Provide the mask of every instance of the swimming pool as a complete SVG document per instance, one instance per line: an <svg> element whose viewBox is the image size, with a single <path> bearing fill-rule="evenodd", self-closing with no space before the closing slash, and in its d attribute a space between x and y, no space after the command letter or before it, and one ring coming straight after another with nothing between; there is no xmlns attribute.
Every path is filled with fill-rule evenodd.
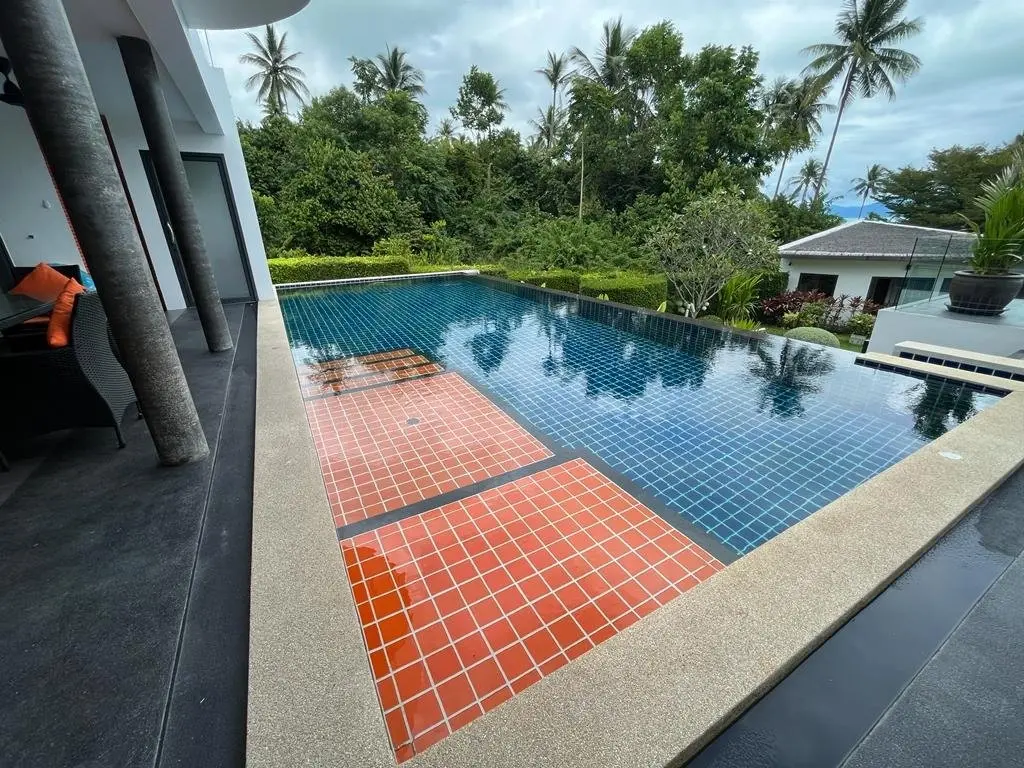
<svg viewBox="0 0 1024 768"><path fill-rule="evenodd" d="M521 285L477 277L449 277L281 291L280 302L297 366L402 349L414 350L420 365L436 364L463 377L522 425L554 454L585 457L664 516L675 515L682 531L699 530L736 556L748 552L886 468L998 398L951 382L922 380L857 366L854 354L776 338L732 334L660 316L577 299Z"/></svg>

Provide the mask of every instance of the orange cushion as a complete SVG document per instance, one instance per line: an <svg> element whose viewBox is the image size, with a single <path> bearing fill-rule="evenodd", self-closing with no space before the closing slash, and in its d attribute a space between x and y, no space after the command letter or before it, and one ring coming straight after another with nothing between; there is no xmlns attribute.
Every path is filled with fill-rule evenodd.
<svg viewBox="0 0 1024 768"><path fill-rule="evenodd" d="M69 345L73 309L76 295L85 291L83 286L73 279L67 279L64 288L54 303L47 331L47 342L50 347L63 347Z"/></svg>
<svg viewBox="0 0 1024 768"><path fill-rule="evenodd" d="M65 287L69 278L45 263L40 263L9 292L13 294L25 295L42 302L50 302L55 301Z"/></svg>

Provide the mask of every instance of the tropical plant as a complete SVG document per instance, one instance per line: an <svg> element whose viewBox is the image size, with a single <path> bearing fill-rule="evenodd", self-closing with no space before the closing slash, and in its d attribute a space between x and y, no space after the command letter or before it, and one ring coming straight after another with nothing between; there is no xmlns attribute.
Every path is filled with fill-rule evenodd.
<svg viewBox="0 0 1024 768"><path fill-rule="evenodd" d="M762 278L761 274L751 274L737 273L728 279L722 286L718 299L718 314L726 321L733 324L737 321L750 319L757 300L758 291Z"/></svg>
<svg viewBox="0 0 1024 768"><path fill-rule="evenodd" d="M856 193L861 199L861 203L858 215L858 219L862 218L864 208L868 197L873 197L877 191L882 180L888 171L882 166L878 164L873 164L868 169L865 176L852 179L851 182L853 185L852 191Z"/></svg>
<svg viewBox="0 0 1024 768"><path fill-rule="evenodd" d="M838 113L815 193L816 198L821 194L840 123L845 110L857 97L870 98L881 92L891 100L895 97L894 82L902 83L918 71L921 63L918 57L895 46L920 32L923 26L923 19L908 19L903 15L909 0L846 0L836 21L835 35L839 42L820 43L805 48L804 52L814 57L805 69L805 73L819 77L822 82L830 84L842 79L838 102Z"/></svg>
<svg viewBox="0 0 1024 768"><path fill-rule="evenodd" d="M778 195L786 163L794 150L804 149L812 146L815 136L821 132L820 116L824 113L836 111L836 106L823 101L828 87L821 79L813 77L805 77L797 81L789 81L783 90L782 101L775 108L778 127L785 140L785 148L774 195Z"/></svg>
<svg viewBox="0 0 1024 768"><path fill-rule="evenodd" d="M456 138L455 124L450 118L442 118L439 123L436 134L436 138L450 146Z"/></svg>
<svg viewBox="0 0 1024 768"><path fill-rule="evenodd" d="M794 195L799 194L800 202L803 203L810 189L817 184L820 186L823 182L822 172L823 167L822 163L813 157L807 159L801 168L798 175L791 180L791 185Z"/></svg>
<svg viewBox="0 0 1024 768"><path fill-rule="evenodd" d="M537 117L529 122L535 128L541 144L551 150L560 138L565 128L565 113L552 105L545 110L538 109Z"/></svg>
<svg viewBox="0 0 1024 768"><path fill-rule="evenodd" d="M547 65L543 68L534 71L538 74L544 76L552 90L552 98L551 107L553 111L557 108L557 100L559 92L570 76L568 60L564 54L556 54L551 51L547 51Z"/></svg>
<svg viewBox="0 0 1024 768"><path fill-rule="evenodd" d="M876 320L875 316L864 312L858 312L850 317L847 323L847 331L851 334L860 335L866 337L870 337Z"/></svg>
<svg viewBox="0 0 1024 768"><path fill-rule="evenodd" d="M740 317L727 321L728 326L735 329L740 330L756 332L764 332L765 330L762 323L750 318Z"/></svg>
<svg viewBox="0 0 1024 768"><path fill-rule="evenodd" d="M839 339L832 333L826 330L815 327L797 327L786 332L785 338L795 340L813 343L828 347L839 348L841 345Z"/></svg>
<svg viewBox="0 0 1024 768"><path fill-rule="evenodd" d="M600 48L593 60L577 46L570 49L570 59L576 66L576 76L600 84L612 91L618 91L625 85L627 77L626 66L626 56L631 44L638 34L634 27L624 27L621 16L617 19L604 22Z"/></svg>
<svg viewBox="0 0 1024 768"><path fill-rule="evenodd" d="M771 415L786 418L800 415L804 412L803 397L821 391L817 380L834 370L834 360L832 354L826 350L793 343L788 338L775 356L773 349L759 347L756 351L759 360L750 368L750 373L760 380L759 411L769 407Z"/></svg>
<svg viewBox="0 0 1024 768"><path fill-rule="evenodd" d="M982 185L982 193L974 200L984 214L984 224L980 227L974 222L964 217L977 236L970 265L974 272L981 275L996 275L1005 273L1022 260L1024 252L1024 148L1018 147L1013 153L1010 163L992 180Z"/></svg>
<svg viewBox="0 0 1024 768"><path fill-rule="evenodd" d="M372 63L376 73L375 85L378 95L390 92L404 92L414 97L426 94L423 72L409 63L406 52L397 47L393 48L386 46L386 51L377 55Z"/></svg>
<svg viewBox="0 0 1024 768"><path fill-rule="evenodd" d="M776 266L778 261L778 248L770 236L770 222L764 208L752 201L722 192L717 192L695 200L684 208L683 213L671 216L655 229L646 241L646 248L660 264L683 307L683 314L695 316L704 311L729 279L738 272L760 273Z"/></svg>
<svg viewBox="0 0 1024 768"><path fill-rule="evenodd" d="M240 63L257 67L257 71L245 80L246 90L257 89L257 97L268 115L287 113L289 95L301 104L310 94L303 80L305 73L295 63L301 52L288 53L286 44L287 32L278 35L274 25L267 24L262 39L250 32L246 34L255 51L242 54L239 59Z"/></svg>

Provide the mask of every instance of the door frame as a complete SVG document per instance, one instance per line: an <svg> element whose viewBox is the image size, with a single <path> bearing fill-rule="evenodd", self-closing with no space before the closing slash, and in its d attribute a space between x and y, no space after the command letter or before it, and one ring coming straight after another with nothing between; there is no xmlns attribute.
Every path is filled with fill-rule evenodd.
<svg viewBox="0 0 1024 768"><path fill-rule="evenodd" d="M243 303L256 301L257 293L248 252L245 241L224 156L218 153L192 152L181 151L180 155L183 162L191 160L216 163L221 178L230 217L243 268L243 272L249 292L249 298L230 298L221 300L228 303ZM177 245L169 228L169 215L156 176L149 149L140 149L140 155L162 225L166 225L164 233L186 305L190 307L195 306L195 302Z"/></svg>

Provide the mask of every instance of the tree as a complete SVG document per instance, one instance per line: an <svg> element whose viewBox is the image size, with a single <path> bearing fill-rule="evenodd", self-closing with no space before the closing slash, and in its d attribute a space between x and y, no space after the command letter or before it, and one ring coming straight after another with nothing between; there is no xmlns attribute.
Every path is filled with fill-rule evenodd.
<svg viewBox="0 0 1024 768"><path fill-rule="evenodd" d="M706 309L728 279L738 272L757 273L777 268L779 256L776 244L771 236L771 224L768 214L758 202L721 192L693 200L681 214L675 214L657 227L647 240L646 247L661 265L671 285L682 302L684 313L692 317Z"/></svg>
<svg viewBox="0 0 1024 768"><path fill-rule="evenodd" d="M775 107L778 132L785 148L774 195L778 195L786 163L793 152L811 147L817 134L821 132L820 117L823 113L835 111L836 107L823 101L825 95L824 84L819 78L805 77L800 80L789 81L783 93L783 100Z"/></svg>
<svg viewBox="0 0 1024 768"><path fill-rule="evenodd" d="M874 197L882 180L887 172L885 168L878 164L874 164L867 169L865 177L860 177L850 180L853 185L852 191L861 196L861 203L858 215L858 219L862 218L865 204L868 197Z"/></svg>
<svg viewBox="0 0 1024 768"><path fill-rule="evenodd" d="M294 62L302 53L287 53L286 43L287 33L283 33L278 37L275 27L269 23L265 28L262 40L253 33L246 33L255 50L241 55L239 61L243 64L257 67L257 71L246 80L245 86L248 91L257 88L257 100L261 102L266 114L286 114L288 110L288 101L289 95L301 104L310 94L303 80L305 73Z"/></svg>
<svg viewBox="0 0 1024 768"><path fill-rule="evenodd" d="M368 103L380 92L379 73L377 67L372 59L353 57L349 58L354 78L353 90L361 97L363 103Z"/></svg>
<svg viewBox="0 0 1024 768"><path fill-rule="evenodd" d="M536 73L544 76L548 82L552 89L552 100L551 105L553 111L557 108L557 99L559 91L569 78L568 61L562 53L557 55L551 51L547 51L547 66L543 68L535 70Z"/></svg>
<svg viewBox="0 0 1024 768"><path fill-rule="evenodd" d="M425 95L424 79L422 71L416 68L409 63L406 52L397 47L393 48L387 45L385 53L377 54L374 61L370 62L376 71L375 81L376 95L381 95L391 92L404 92L413 97Z"/></svg>
<svg viewBox="0 0 1024 768"><path fill-rule="evenodd" d="M570 52L570 59L577 67L576 76L598 83L613 91L619 90L626 82L626 54L636 35L636 30L632 27L624 27L621 16L617 19L604 22L600 48L593 61L579 47L573 47Z"/></svg>
<svg viewBox="0 0 1024 768"><path fill-rule="evenodd" d="M920 32L923 26L923 20L903 17L908 0L845 0L843 9L837 18L835 32L838 42L814 44L803 50L814 57L804 73L820 77L823 83L831 84L842 78L835 124L821 172L821 181L816 185L815 196L820 195L842 117L845 110L856 97L871 98L881 91L891 100L895 97L894 82L902 83L918 71L921 63L917 56L894 46Z"/></svg>
<svg viewBox="0 0 1024 768"><path fill-rule="evenodd" d="M811 201L809 205L797 205L783 195L778 195L769 201L768 206L773 222L773 235L779 243L788 243L801 238L827 230L842 223L842 217L828 213L824 202L819 198Z"/></svg>
<svg viewBox="0 0 1024 768"><path fill-rule="evenodd" d="M983 214L974 201L981 193L982 184L993 178L1009 161L1015 146L1024 146L1024 134L1003 147L992 149L981 146L955 146L930 152L928 164L922 169L906 166L890 172L881 180L874 198L887 207L899 221L912 225L970 230L962 216L980 225L984 220Z"/></svg>
<svg viewBox="0 0 1024 768"><path fill-rule="evenodd" d="M798 175L791 180L791 187L795 195L799 194L801 204L805 201L808 192L816 186L819 193L824 183L823 164L814 157L807 159L801 168ZM813 199L820 199L820 194L816 193Z"/></svg>
<svg viewBox="0 0 1024 768"><path fill-rule="evenodd" d="M472 65L470 71L465 75L459 88L457 104L449 109L453 117L459 120L466 129L474 131L479 139L483 134L491 132L503 122L508 106L504 99L504 91L491 73L480 70L476 65Z"/></svg>
<svg viewBox="0 0 1024 768"><path fill-rule="evenodd" d="M282 211L290 223L290 246L302 248L312 253L328 255L341 255L368 251L376 239L404 232L416 226L418 215L415 205L401 202L390 179L375 172L367 155L337 146L329 141L314 141L303 155L302 165L280 194Z"/></svg>
<svg viewBox="0 0 1024 768"><path fill-rule="evenodd" d="M455 125L451 119L444 118L439 122L436 134L437 139L444 142L450 147L456 137Z"/></svg>

